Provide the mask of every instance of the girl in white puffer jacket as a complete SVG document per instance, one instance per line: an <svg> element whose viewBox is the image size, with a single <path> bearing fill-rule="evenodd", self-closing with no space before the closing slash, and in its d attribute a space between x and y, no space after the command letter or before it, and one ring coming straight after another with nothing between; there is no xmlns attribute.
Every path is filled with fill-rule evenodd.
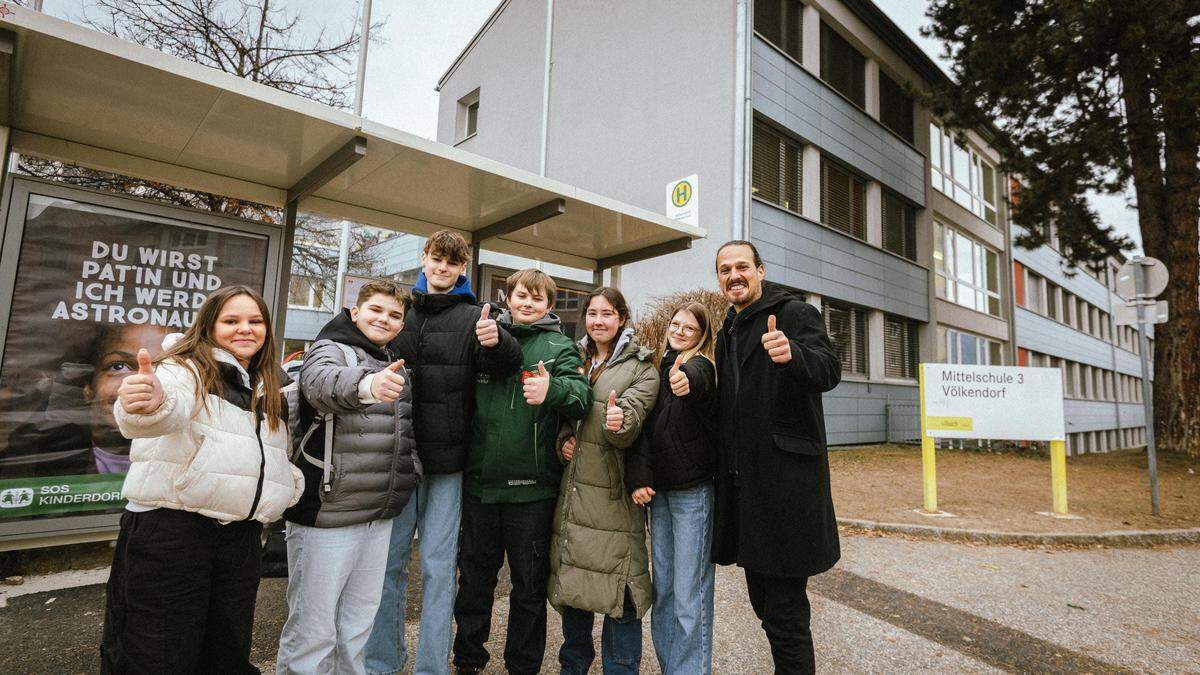
<svg viewBox="0 0 1200 675"><path fill-rule="evenodd" d="M131 465L122 491L129 503L124 512L108 585L104 633L101 647L103 672L258 672L249 660L255 601L260 576L262 524L278 519L283 510L297 501L303 489L303 475L289 460L286 405L280 392L283 379L267 306L256 292L241 285L214 291L198 310L194 325L185 334L168 336L155 369L145 349L138 353L139 372L126 377L120 387L114 413L122 434L132 439Z"/></svg>

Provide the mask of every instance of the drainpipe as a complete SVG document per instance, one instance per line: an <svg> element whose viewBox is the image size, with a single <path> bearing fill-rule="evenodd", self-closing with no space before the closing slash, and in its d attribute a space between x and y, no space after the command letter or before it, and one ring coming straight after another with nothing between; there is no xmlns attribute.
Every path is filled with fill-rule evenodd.
<svg viewBox="0 0 1200 675"><path fill-rule="evenodd" d="M750 9L748 0L738 0L736 8L735 73L735 93L733 167L733 205L731 231L731 239L746 239L748 235L749 210L750 202L747 180L749 175L749 139L751 100L748 84L749 79Z"/></svg>
<svg viewBox="0 0 1200 675"><path fill-rule="evenodd" d="M553 17L554 5L553 0L547 0L546 9L546 25L543 80L543 98L541 132L540 175L545 177L547 168L548 134L548 125L550 106L550 98L552 51Z"/></svg>

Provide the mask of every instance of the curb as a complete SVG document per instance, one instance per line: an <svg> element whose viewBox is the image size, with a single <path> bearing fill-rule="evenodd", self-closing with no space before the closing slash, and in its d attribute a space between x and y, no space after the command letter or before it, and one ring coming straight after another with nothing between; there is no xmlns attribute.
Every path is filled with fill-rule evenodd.
<svg viewBox="0 0 1200 675"><path fill-rule="evenodd" d="M864 531L906 535L926 539L999 545L1098 546L1115 547L1146 547L1168 545L1200 544L1200 527L1183 529L1118 531L1098 533L1046 533L989 531L900 523L884 523L860 519L838 518L837 522L840 526Z"/></svg>

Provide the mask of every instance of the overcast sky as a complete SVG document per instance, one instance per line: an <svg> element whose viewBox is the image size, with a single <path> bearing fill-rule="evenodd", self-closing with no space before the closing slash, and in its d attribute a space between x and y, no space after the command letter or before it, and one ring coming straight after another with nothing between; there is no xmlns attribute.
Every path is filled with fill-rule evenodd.
<svg viewBox="0 0 1200 675"><path fill-rule="evenodd" d="M434 90L438 79L498 4L498 0L372 0L372 17L377 22L386 22L380 41L369 48L363 113L366 117L432 140L436 135L438 95ZM353 0L275 0L274 4L300 12L306 27L325 25L334 35L349 31L356 21L359 3ZM874 0L886 13L935 60L940 61L941 43L919 36L919 27L925 23L926 0ZM1125 198L1119 196L1092 199L1103 221L1140 244L1136 212L1125 205ZM86 0L44 0L44 11L66 18L78 19L81 5L91 4Z"/></svg>

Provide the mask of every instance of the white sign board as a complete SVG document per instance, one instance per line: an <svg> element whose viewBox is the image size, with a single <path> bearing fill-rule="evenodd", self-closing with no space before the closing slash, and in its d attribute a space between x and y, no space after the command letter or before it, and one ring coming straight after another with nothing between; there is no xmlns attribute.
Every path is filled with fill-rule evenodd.
<svg viewBox="0 0 1200 675"><path fill-rule="evenodd" d="M1154 258L1134 258L1126 263L1117 272L1115 293L1126 301L1136 299L1136 282L1135 277L1136 271L1140 266L1145 276L1142 292L1143 297L1152 298L1161 294L1167 285L1169 276L1165 266L1162 262Z"/></svg>
<svg viewBox="0 0 1200 675"><path fill-rule="evenodd" d="M1168 301L1161 300L1147 306L1146 313L1146 322L1152 324L1166 323L1169 319L1169 310ZM1138 305L1115 305L1113 315L1117 325L1127 325L1134 326L1138 325L1137 309Z"/></svg>
<svg viewBox="0 0 1200 675"><path fill-rule="evenodd" d="M923 399L924 430L927 437L1042 441L1065 440L1065 428L1061 372L1058 368L963 365L922 363L921 395Z"/></svg>
<svg viewBox="0 0 1200 675"><path fill-rule="evenodd" d="M666 217L695 226L699 226L699 201L698 174L694 174L685 178L667 183L666 189Z"/></svg>

